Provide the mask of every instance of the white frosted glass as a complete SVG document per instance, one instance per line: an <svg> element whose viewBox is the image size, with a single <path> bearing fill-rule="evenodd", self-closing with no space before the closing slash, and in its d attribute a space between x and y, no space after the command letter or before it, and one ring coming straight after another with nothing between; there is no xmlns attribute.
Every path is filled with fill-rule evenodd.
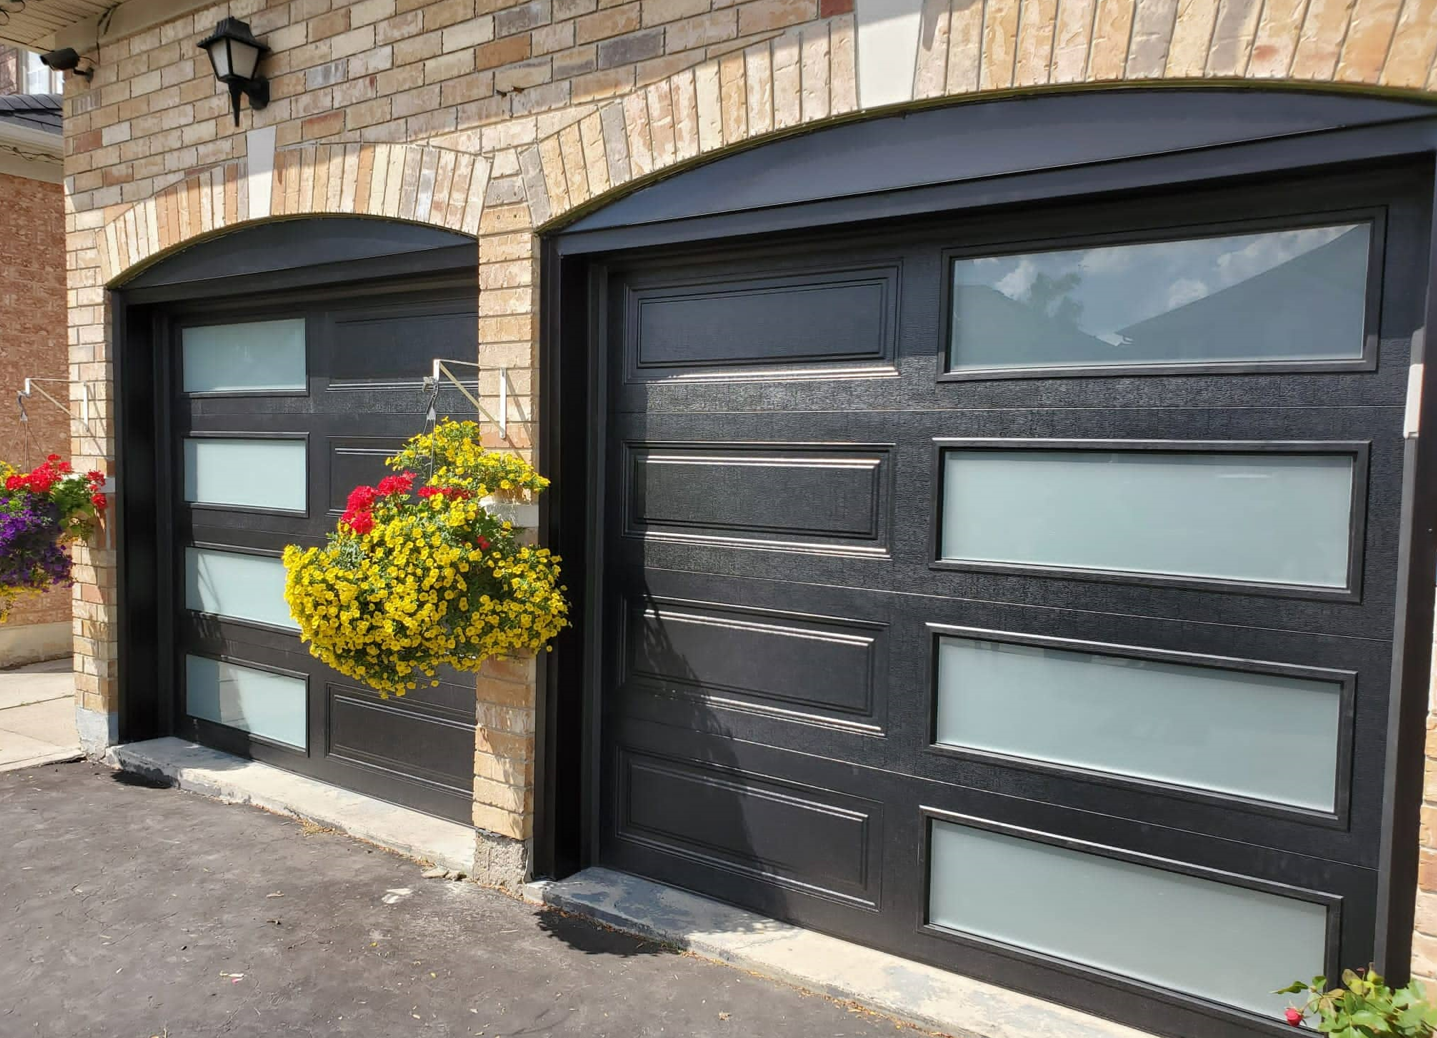
<svg viewBox="0 0 1437 1038"><path fill-rule="evenodd" d="M191 547L185 549L186 608L195 611L297 629L283 596L285 577L283 563L279 558Z"/></svg>
<svg viewBox="0 0 1437 1038"><path fill-rule="evenodd" d="M1321 810L1334 809L1341 685L1334 682L1171 663L959 637L940 638L938 665L937 742Z"/></svg>
<svg viewBox="0 0 1437 1038"><path fill-rule="evenodd" d="M1016 449L946 451L945 455L941 554L945 559L1187 576L1326 587L1347 586L1349 530L1354 471L1351 455L1309 454Z"/></svg>
<svg viewBox="0 0 1437 1038"><path fill-rule="evenodd" d="M934 923L1279 1019L1289 997L1270 993L1292 979L1324 973L1327 908L1315 903L937 820L933 821L929 918Z"/></svg>
<svg viewBox="0 0 1437 1038"><path fill-rule="evenodd" d="M204 438L184 440L183 447L184 490L187 502L302 511L306 509L306 443L300 439L278 439Z"/></svg>
<svg viewBox="0 0 1437 1038"><path fill-rule="evenodd" d="M186 655L186 710L189 715L249 732L254 735L301 749L306 749L307 683L302 679L192 655Z"/></svg>
<svg viewBox="0 0 1437 1038"><path fill-rule="evenodd" d="M222 392L253 393L283 390L302 390L306 388L306 358L305 319L294 319L192 327L182 330L182 383L184 392Z"/></svg>
<svg viewBox="0 0 1437 1038"><path fill-rule="evenodd" d="M1096 365L1168 365L1356 359L1363 355L1370 229L1367 224L1345 224L1173 241L1140 243L957 260L953 264L951 370L1009 370Z"/></svg>

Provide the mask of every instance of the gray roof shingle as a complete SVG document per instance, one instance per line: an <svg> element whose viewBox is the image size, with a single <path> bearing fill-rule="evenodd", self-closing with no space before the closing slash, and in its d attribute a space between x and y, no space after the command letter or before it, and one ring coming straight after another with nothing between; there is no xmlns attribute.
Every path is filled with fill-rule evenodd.
<svg viewBox="0 0 1437 1038"><path fill-rule="evenodd" d="M0 96L0 123L18 125L59 135L61 131L62 106L60 96L51 94L14 94Z"/></svg>

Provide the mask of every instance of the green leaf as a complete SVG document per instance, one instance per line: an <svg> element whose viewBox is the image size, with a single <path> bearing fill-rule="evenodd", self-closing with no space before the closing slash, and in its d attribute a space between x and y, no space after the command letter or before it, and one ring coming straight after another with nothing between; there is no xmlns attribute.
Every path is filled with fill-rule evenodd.
<svg viewBox="0 0 1437 1038"><path fill-rule="evenodd" d="M1370 1028L1376 1030L1385 1031L1387 1024L1386 1017L1370 1009L1360 1009L1350 1015L1350 1024Z"/></svg>
<svg viewBox="0 0 1437 1038"><path fill-rule="evenodd" d="M1277 989L1274 993L1283 993L1290 994L1299 993L1307 990L1309 986L1300 981L1296 981L1286 987Z"/></svg>

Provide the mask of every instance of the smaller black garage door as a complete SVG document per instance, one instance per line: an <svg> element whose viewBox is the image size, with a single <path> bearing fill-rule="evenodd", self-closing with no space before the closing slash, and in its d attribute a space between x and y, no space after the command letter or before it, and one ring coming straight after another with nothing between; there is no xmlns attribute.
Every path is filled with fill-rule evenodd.
<svg viewBox="0 0 1437 1038"><path fill-rule="evenodd" d="M441 291L397 291L393 284L355 292L204 304L168 310L172 421L169 451L173 509L173 592L178 636L174 654L178 731L217 747L444 817L470 822L476 703L472 680L450 671L438 687L387 700L317 662L300 643L282 597L283 569L279 557L285 544L319 545L333 528L353 485L376 482L386 471L382 461L424 425L426 403L420 384L435 359L473 356L476 309L472 285ZM439 408L464 418L464 401L457 392L445 392Z"/></svg>

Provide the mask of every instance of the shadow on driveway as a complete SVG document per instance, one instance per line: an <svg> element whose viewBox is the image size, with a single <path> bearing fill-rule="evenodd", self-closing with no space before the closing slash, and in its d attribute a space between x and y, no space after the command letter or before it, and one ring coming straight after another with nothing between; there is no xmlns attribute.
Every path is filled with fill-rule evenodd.
<svg viewBox="0 0 1437 1038"><path fill-rule="evenodd" d="M327 831L309 834L294 820L118 777L109 769L83 762L0 773L0 911L7 953L0 956L0 1034L40 1038L171 1038L319 1036L513 1038L520 1035L833 1038L894 1034L893 1022L555 912L545 912L472 884L423 879L416 863Z"/></svg>

